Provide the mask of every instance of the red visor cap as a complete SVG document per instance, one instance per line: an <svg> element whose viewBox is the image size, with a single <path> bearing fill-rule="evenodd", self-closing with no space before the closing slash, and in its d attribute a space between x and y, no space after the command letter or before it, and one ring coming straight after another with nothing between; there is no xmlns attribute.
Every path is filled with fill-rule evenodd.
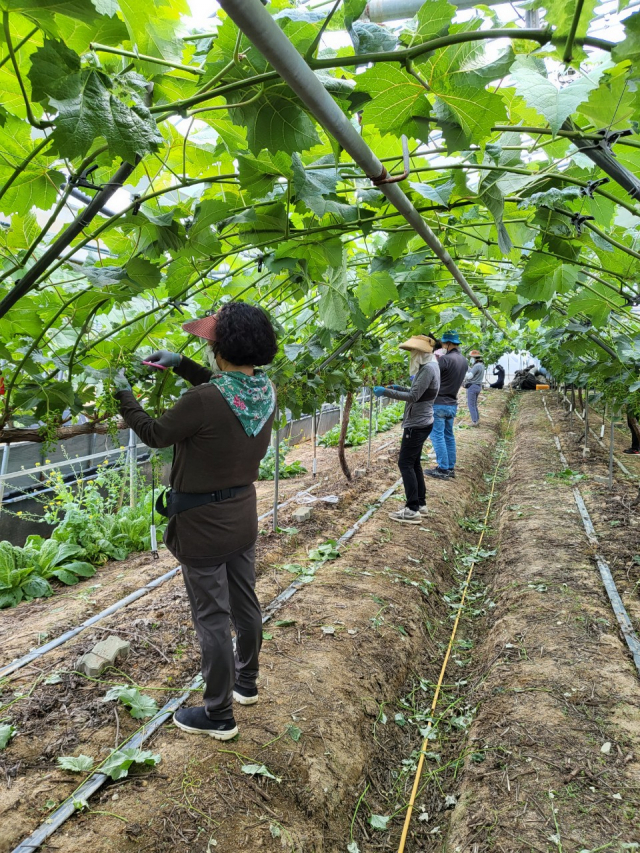
<svg viewBox="0 0 640 853"><path fill-rule="evenodd" d="M207 317L190 321L182 325L183 330L198 337L214 342L216 339L215 333L217 321L217 316L214 314Z"/></svg>

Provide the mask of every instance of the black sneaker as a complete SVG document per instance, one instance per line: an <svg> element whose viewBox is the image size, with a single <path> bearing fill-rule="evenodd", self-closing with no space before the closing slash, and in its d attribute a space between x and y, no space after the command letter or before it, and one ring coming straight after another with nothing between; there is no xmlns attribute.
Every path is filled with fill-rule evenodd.
<svg viewBox="0 0 640 853"><path fill-rule="evenodd" d="M448 479L454 479L456 478L455 469L451 468L453 469L447 469L445 472L447 476Z"/></svg>
<svg viewBox="0 0 640 853"><path fill-rule="evenodd" d="M633 448L630 448L623 450L623 453L630 455L640 455L640 450L638 450Z"/></svg>
<svg viewBox="0 0 640 853"><path fill-rule="evenodd" d="M235 721L232 717L226 720L211 720L207 715L204 707L190 707L178 709L173 716L173 721L178 728L190 733L205 734L222 741L230 740L238 734L238 729Z"/></svg>
<svg viewBox="0 0 640 853"><path fill-rule="evenodd" d="M258 691L257 687L246 687L235 684L233 690L233 698L235 702L245 706L252 705L258 702Z"/></svg>
<svg viewBox="0 0 640 853"><path fill-rule="evenodd" d="M433 469L425 469L423 474L439 479L449 479L449 474L447 470L437 467Z"/></svg>

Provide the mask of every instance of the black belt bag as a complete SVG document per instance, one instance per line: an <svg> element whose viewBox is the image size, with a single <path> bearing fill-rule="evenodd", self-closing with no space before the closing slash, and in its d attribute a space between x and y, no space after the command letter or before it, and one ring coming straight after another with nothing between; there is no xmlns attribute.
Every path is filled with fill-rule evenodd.
<svg viewBox="0 0 640 853"><path fill-rule="evenodd" d="M210 493L182 493L169 489L161 493L156 500L155 509L160 515L170 518L175 515L194 508L230 499L244 491L249 486L240 486L220 490Z"/></svg>

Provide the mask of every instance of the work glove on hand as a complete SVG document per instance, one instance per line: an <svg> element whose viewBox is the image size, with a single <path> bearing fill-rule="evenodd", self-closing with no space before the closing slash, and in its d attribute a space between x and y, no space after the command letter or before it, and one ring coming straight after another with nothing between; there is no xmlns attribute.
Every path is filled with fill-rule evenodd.
<svg viewBox="0 0 640 853"><path fill-rule="evenodd" d="M161 350L152 353L151 355L144 359L144 363L159 369L164 369L175 368L180 364L181 356L177 353L165 350Z"/></svg>
<svg viewBox="0 0 640 853"><path fill-rule="evenodd" d="M384 387L380 386L376 386L372 389L376 397L383 397L386 389Z"/></svg>
<svg viewBox="0 0 640 853"><path fill-rule="evenodd" d="M114 376L112 381L115 388L116 392L131 391L131 386L126 376L123 368L121 368Z"/></svg>

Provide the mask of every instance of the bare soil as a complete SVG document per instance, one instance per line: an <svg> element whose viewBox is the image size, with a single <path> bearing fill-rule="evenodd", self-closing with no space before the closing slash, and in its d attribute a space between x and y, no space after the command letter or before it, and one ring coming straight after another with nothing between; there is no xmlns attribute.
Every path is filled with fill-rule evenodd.
<svg viewBox="0 0 640 853"><path fill-rule="evenodd" d="M319 570L317 578L283 607L264 645L260 705L238 709L241 739L225 746L182 735L170 726L153 737L149 747L161 754L163 762L149 774L109 785L91 804L94 813L75 818L56 834L52 842L57 850L76 851L90 843L96 850L173 850L179 845L193 851L219 849L236 851L258 847L282 849L319 850L342 849L352 807L364 771L377 752L370 733L379 705L393 701L415 667L422 666L426 645L435 659L439 647L424 626L424 608L437 609L438 590L449 586L451 544L465 536L456 520L470 503L488 462L505 397L489 399L482 430L460 430L460 473L454 490L446 483L434 480L431 497L432 515L421 528L392 525L386 514L400 504L391 500L362 527L343 556ZM66 670L57 684L37 683L6 712L20 731L1 756L7 788L0 792L1 852L10 849L77 785L78 777L55 769L57 755L87 753L99 761L138 725L123 708L102 701L108 685L131 679L155 697L167 697L197 671L198 657L183 589L172 581L108 620L104 629L133 636L134 649L119 671L108 671L97 684ZM349 505L332 510L335 536L398 476L392 460L377 459L383 482L355 481ZM65 659L44 658L42 675L52 672L104 634L88 631L82 642L63 647ZM263 569L258 580L258 594L265 604L281 582ZM242 763L265 763L281 783L241 773ZM29 689L26 679L12 681L11 688ZM291 734L291 724L300 729L299 739Z"/></svg>
<svg viewBox="0 0 640 853"><path fill-rule="evenodd" d="M539 394L520 394L509 428L504 415L508 394L488 392L483 402L481 428L458 430L459 462L456 481L430 481L429 514L420 526L396 525L386 515L402 503L393 497L362 526L338 559L325 564L266 627L258 706L236 709L240 738L224 745L164 726L145 745L162 757L159 766L107 785L51 838L50 849L73 853L90 846L95 853L139 851L200 853L286 850L297 853L396 851L420 747L429 719L432 727L406 850L439 853L623 851L640 842L640 697L637 673L619 633L574 502L571 483L556 475L562 468ZM101 701L109 685L132 680L161 704L196 673L199 659L182 584L179 577L40 662L41 677L61 669L61 681L46 685L33 669L6 685L2 700L19 732L0 757L0 853L8 851L73 790L83 777L56 769L56 756L84 753L99 761L138 726L123 707ZM258 595L265 604L291 579L282 562L308 563L306 550L319 539L340 535L397 476L394 454L386 461L378 455L370 476L341 491L340 506L323 508L297 536L266 534L261 538ZM592 478L600 463L595 453L583 463L588 479L579 482L608 558L631 611L637 540L632 486L620 481L611 494ZM95 683L71 672L72 658L110 631L133 639L131 656ZM472 555L477 561L435 715L429 709ZM563 447L573 469L582 470L581 449ZM551 393L547 397L565 445L564 423ZM247 765L263 765L276 779L242 772ZM480 553L475 548L487 509L489 521ZM337 475L326 488L339 493Z"/></svg>

